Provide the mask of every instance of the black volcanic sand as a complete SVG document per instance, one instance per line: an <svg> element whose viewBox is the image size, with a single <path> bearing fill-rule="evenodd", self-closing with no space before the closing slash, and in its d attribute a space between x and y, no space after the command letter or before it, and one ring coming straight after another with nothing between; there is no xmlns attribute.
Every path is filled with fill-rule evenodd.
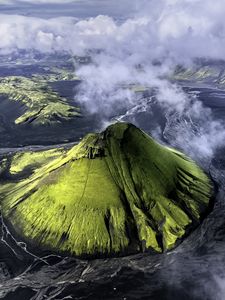
<svg viewBox="0 0 225 300"><path fill-rule="evenodd" d="M97 131L101 125L98 115L91 115L83 108L81 108L83 116L74 118L69 121L61 121L61 123L53 126L38 126L30 124L23 124L17 125L13 122L27 109L20 104L14 101L10 101L4 96L0 96L0 147L15 147L31 145L51 145L68 142L77 141L87 133L93 130ZM73 93L74 82L70 83L60 82L55 90L58 90L60 83L62 88L60 94L72 99L74 92ZM73 106L77 106L74 102ZM65 92L66 88L68 92Z"/></svg>
<svg viewBox="0 0 225 300"><path fill-rule="evenodd" d="M79 107L82 116L75 117L68 121L60 120L60 123L52 125L41 126L33 125L30 123L16 125L14 121L27 109L18 102L8 100L6 96L0 95L0 147L18 147L32 145L55 145L63 143L78 141L88 133L93 132L98 132L102 130L104 122L108 122L117 114L122 114L126 112L124 109L120 109L116 112L112 112L111 116L104 117L97 114L90 114L87 108L80 105L80 103L76 103L74 99L75 89L79 82L77 81L57 81L59 82L49 83L53 90L59 93L59 95L68 99L68 101L72 106Z"/></svg>
<svg viewBox="0 0 225 300"><path fill-rule="evenodd" d="M23 300L30 299L34 300L85 299L95 300L108 299L129 300L133 299L170 300L178 299L187 300L225 300L225 163L225 151L220 150L212 160L211 166L208 162L206 168L210 165L210 169L206 169L210 174L217 184L218 192L213 210L198 228L182 243L173 251L160 255L140 254L121 258L105 259L88 261L35 252L37 256L29 252L24 244L12 237L5 223L1 221L0 264L0 299L15 300ZM154 115L151 109L129 115L124 119L132 122L150 132L156 127L164 127L166 123L164 111L155 104L151 104L154 108ZM199 97L204 104L211 107L217 118L224 119L225 95L221 93L221 97L217 97L218 91L211 89L191 87L188 91L200 92ZM71 133L77 134L73 138L84 135L87 131L93 131L96 123L91 119L79 119L79 124L72 129L71 124L51 133L59 135L65 130L69 130L68 136L64 133L63 138L71 138ZM15 135L10 139L18 139L10 144L28 143L32 133L26 135L24 140L23 135L25 131L21 130L19 137ZM35 142L40 141L45 130L39 132ZM53 144L57 142L57 138L52 140ZM4 149L1 149L0 153L4 153ZM221 109L217 110L219 104ZM9 145L10 140L8 136Z"/></svg>
<svg viewBox="0 0 225 300"><path fill-rule="evenodd" d="M224 120L225 110L225 100L224 102L225 96L225 91L220 89L215 89L207 87L197 87L199 88L191 87L185 87L184 90L189 93L197 93L198 97L206 107L212 108L212 111L215 118L218 119Z"/></svg>

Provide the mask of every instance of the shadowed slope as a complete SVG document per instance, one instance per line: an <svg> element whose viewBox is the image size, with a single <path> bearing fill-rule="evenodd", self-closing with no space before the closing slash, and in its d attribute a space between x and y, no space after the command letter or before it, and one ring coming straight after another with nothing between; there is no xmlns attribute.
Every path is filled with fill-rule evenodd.
<svg viewBox="0 0 225 300"><path fill-rule="evenodd" d="M24 175L22 168L16 166L16 158L13 159L13 174L8 182L2 185L0 189L2 211L4 216L21 236L44 249L50 249L75 255L120 254L142 251L149 249L160 252L173 248L178 240L183 237L188 229L195 226L202 215L207 209L211 195L211 184L208 178L196 164L179 152L160 145L147 135L133 125L119 123L108 127L102 134L89 134L80 143L69 150L58 150L54 153L43 152L42 165L33 166L33 174L18 181L20 173ZM24 160L20 157L19 163L23 162L24 169ZM27 169L31 162L28 158Z"/></svg>

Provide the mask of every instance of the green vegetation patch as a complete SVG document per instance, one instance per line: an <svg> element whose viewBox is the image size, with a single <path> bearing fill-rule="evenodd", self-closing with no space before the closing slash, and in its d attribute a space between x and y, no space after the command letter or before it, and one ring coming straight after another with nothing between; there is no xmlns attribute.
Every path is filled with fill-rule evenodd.
<svg viewBox="0 0 225 300"><path fill-rule="evenodd" d="M22 124L31 123L34 125L48 125L56 123L59 123L63 120L69 120L80 115L79 109L69 104L67 99L60 96L57 92L53 91L49 85L48 81L56 81L60 79L65 81L67 78L63 72L62 79L59 74L43 75L36 75L30 78L25 77L21 76L12 76L0 78L0 94L3 94L7 96L9 100L14 101L21 103L24 107L24 113L19 117L15 120L15 124Z"/></svg>
<svg viewBox="0 0 225 300"><path fill-rule="evenodd" d="M46 163L47 163L61 155L63 153L62 149L53 149L45 151L40 151L32 152L34 151L23 152L19 152L14 155L10 163L10 166L9 170L12 175L18 174L22 172L27 169L35 169L41 166Z"/></svg>
<svg viewBox="0 0 225 300"><path fill-rule="evenodd" d="M224 73L222 68L220 67L211 65L207 66L200 66L196 65L188 68L183 67L179 66L176 68L174 74L172 74L171 79L179 81L180 80L184 81L207 82L214 83L219 85L223 85L224 83Z"/></svg>
<svg viewBox="0 0 225 300"><path fill-rule="evenodd" d="M40 163L33 165L32 174L25 179L15 180L13 176L1 185L0 192L2 214L13 225L18 234L34 245L41 248L78 256L86 256L124 254L148 250L155 252L161 252L172 249L187 233L199 223L201 217L207 210L212 192L211 182L204 172L191 160L179 152L161 145L156 142L149 136L134 126L126 123L118 123L109 127L100 134L89 134L77 145L68 150L59 149L55 156L54 150L47 152L39 152L38 154L26 153L14 155L10 169L12 173L17 173L24 169L26 164L29 164L33 154Z"/></svg>

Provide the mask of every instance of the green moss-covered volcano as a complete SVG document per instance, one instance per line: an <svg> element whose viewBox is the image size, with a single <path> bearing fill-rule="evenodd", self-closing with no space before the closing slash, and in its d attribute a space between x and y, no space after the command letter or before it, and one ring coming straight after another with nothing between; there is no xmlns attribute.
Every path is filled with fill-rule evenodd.
<svg viewBox="0 0 225 300"><path fill-rule="evenodd" d="M89 134L80 143L69 150L60 149L35 153L21 153L12 159L9 168L8 180L0 188L2 214L12 224L19 235L44 249L49 249L74 255L121 254L141 251L148 249L160 252L173 248L189 229L195 226L207 209L211 195L211 184L208 178L196 164L179 152L156 143L153 139L134 126L122 122L108 127L102 134ZM30 155L40 159L41 164L36 160L30 159ZM27 169L33 170L29 176L25 176Z"/></svg>

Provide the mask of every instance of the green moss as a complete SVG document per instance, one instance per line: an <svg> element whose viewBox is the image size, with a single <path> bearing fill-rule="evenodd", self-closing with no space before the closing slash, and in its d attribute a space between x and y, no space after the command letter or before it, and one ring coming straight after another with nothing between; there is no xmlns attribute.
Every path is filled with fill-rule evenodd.
<svg viewBox="0 0 225 300"><path fill-rule="evenodd" d="M61 97L57 92L54 92L48 84L48 80L51 81L57 81L57 73L55 76L51 75L47 76L43 76L37 75L30 78L19 76L15 76L5 77L0 79L0 94L6 94L9 100L18 102L25 106L26 110L22 115L15 120L15 124L33 123L33 125L46 125L60 122L63 120L70 120L70 119L80 115L79 110L75 107L69 104L66 98Z"/></svg>
<svg viewBox="0 0 225 300"><path fill-rule="evenodd" d="M76 76L74 70L73 72L69 71L65 68L61 68L53 67L49 70L46 71L50 71L50 73L46 75L41 75L43 76L38 75L34 76L40 79L40 76L41 77L46 80L50 82L60 81L81 80Z"/></svg>
<svg viewBox="0 0 225 300"><path fill-rule="evenodd" d="M46 248L75 255L115 254L136 252L148 249L158 252L165 251L174 247L190 228L194 228L202 215L207 209L212 192L210 180L195 163L179 152L156 143L153 139L132 125L121 123L108 127L102 134L89 134L80 143L69 150L61 151L54 158L54 151L45 155L47 159L40 159L40 163L36 164L32 174L27 178L14 182L13 179L2 185L0 189L2 213L14 227L17 232L26 239L42 248ZM12 161L11 170L17 172L29 165L33 154L28 153L21 156L15 156ZM41 151L36 157L41 156Z"/></svg>
<svg viewBox="0 0 225 300"><path fill-rule="evenodd" d="M221 71L217 66L197 66L199 65L188 68L178 67L177 68L174 73L171 77L171 79L179 80L198 81L203 81L208 80L212 81L217 82L219 83L220 79L220 75Z"/></svg>
<svg viewBox="0 0 225 300"><path fill-rule="evenodd" d="M25 170L26 169L36 168L41 166L45 163L47 163L60 155L62 155L62 150L60 149L50 149L52 150L31 152L32 151L26 152L19 152L14 155L11 161L10 168L9 170L11 174L17 174Z"/></svg>

